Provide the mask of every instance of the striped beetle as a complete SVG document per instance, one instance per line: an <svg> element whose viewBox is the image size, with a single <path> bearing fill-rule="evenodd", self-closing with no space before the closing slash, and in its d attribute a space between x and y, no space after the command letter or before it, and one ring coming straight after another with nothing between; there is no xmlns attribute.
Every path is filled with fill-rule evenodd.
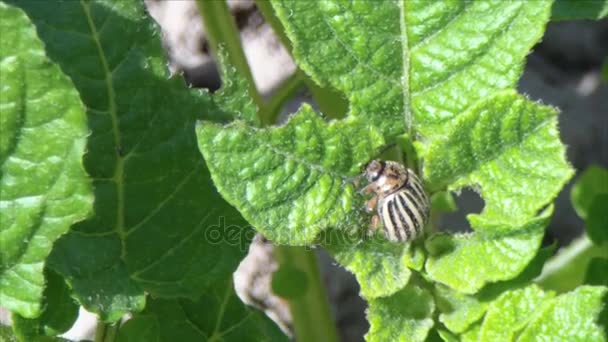
<svg viewBox="0 0 608 342"><path fill-rule="evenodd" d="M375 193L374 197L369 200L366 205L366 211L372 212L377 205L377 213L372 218L372 229L376 230L381 222L384 228L384 232L388 240L400 242L413 240L422 233L423 227L428 221L430 209L429 199L423 188L420 180L413 171L394 161L372 160L366 167L364 175L370 183L362 189L362 193Z"/></svg>

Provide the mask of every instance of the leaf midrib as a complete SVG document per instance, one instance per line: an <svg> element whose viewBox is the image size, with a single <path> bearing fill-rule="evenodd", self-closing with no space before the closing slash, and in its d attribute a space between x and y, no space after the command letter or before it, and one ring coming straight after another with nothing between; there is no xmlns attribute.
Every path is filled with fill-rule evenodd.
<svg viewBox="0 0 608 342"><path fill-rule="evenodd" d="M105 52L99 38L99 33L93 21L90 10L90 5L84 1L80 0L80 4L82 8L90 30L92 39L95 44L102 66L105 75L104 79L108 96L108 114L109 112L112 128L112 134L115 148L116 162L113 178L117 189L116 202L117 200L116 223L114 230L119 236L121 243L121 259L125 261L126 253L126 248L125 243L126 235L124 225L124 202L125 204L123 179L124 173L124 159L118 152L121 142L118 121L118 116L116 102L116 94L113 85L113 79L109 64L105 56Z"/></svg>
<svg viewBox="0 0 608 342"><path fill-rule="evenodd" d="M402 92L403 109L406 131L406 132L411 138L412 134L412 120L410 88L410 55L408 49L408 42L405 11L405 0L398 0L399 13L400 23L402 55L402 77L400 78L401 82Z"/></svg>

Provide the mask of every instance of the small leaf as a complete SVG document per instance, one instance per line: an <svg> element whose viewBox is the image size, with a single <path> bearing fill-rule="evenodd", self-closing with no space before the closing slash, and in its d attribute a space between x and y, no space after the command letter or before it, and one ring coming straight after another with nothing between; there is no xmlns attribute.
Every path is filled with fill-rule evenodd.
<svg viewBox="0 0 608 342"><path fill-rule="evenodd" d="M49 60L31 22L21 10L0 2L0 108L0 124L2 131L0 143L0 246L0 301L3 307L28 318L34 318L40 315L44 281L43 271L46 259L56 239L66 232L72 224L85 218L90 212L93 200L89 181L82 165L87 129L84 108L74 85L62 72L59 67Z"/></svg>
<svg viewBox="0 0 608 342"><path fill-rule="evenodd" d="M433 211L437 213L450 213L456 211L458 208L453 196L450 192L445 191L441 191L436 193L432 195L431 200L431 206Z"/></svg>
<svg viewBox="0 0 608 342"><path fill-rule="evenodd" d="M200 149L206 159L216 185L225 198L241 212L245 218L266 237L275 242L293 245L304 245L312 242L319 233L330 227L357 227L353 222L361 223L364 218L362 196L357 193L352 181L355 176L359 175L364 164L370 160L375 150L383 144L383 139L375 129L361 124L353 120L325 122L306 104L283 127L256 129L239 120L225 126L204 122L197 129Z"/></svg>
<svg viewBox="0 0 608 342"><path fill-rule="evenodd" d="M589 208L587 219L585 220L586 226L586 231L588 236L595 244L599 245L608 243L608 209L608 193L603 193L595 196Z"/></svg>
<svg viewBox="0 0 608 342"><path fill-rule="evenodd" d="M358 239L354 241L347 236L340 234L333 234L329 241L325 241L324 245L332 254L340 264L355 275L359 284L361 295L367 299L389 296L402 289L408 284L412 271L409 269L421 270L423 266L425 257L424 252L420 247L409 244L398 244L387 241L385 237L376 234L372 238Z"/></svg>
<svg viewBox="0 0 608 342"><path fill-rule="evenodd" d="M78 317L79 307L71 297L71 293L63 278L54 272L47 269L45 272L47 282L44 292L44 309L42 313L38 318L32 319L24 318L14 312L11 318L13 329L21 341L30 341L39 336L51 336L58 335L67 331L71 328Z"/></svg>
<svg viewBox="0 0 608 342"><path fill-rule="evenodd" d="M491 284L486 286L477 293L473 295L469 295L452 290L445 286L438 284L435 288L435 296L438 308L441 313L438 318L447 328L456 333L462 333L474 323L483 317L489 305L499 296L518 287L525 286L540 273L546 261L554 252L554 246L550 246L542 249L526 267L516 278L506 281Z"/></svg>
<svg viewBox="0 0 608 342"><path fill-rule="evenodd" d="M232 119L232 115L221 111L206 93L188 89L181 77L169 77L160 40L160 30L146 12L142 2L97 0L56 2L38 1L16 1L34 22L49 55L74 82L86 107L92 133L88 141L85 168L94 179L95 203L95 216L74 226L71 232L58 241L49 260L49 265L66 278L79 302L106 321L115 321L127 312L142 310L145 304L145 293L158 297L184 297L196 299L204 289L219 279L225 279L236 267L249 240L250 227L235 210L226 203L217 192L198 150L194 128L196 120L203 117L209 120L224 122ZM242 113L242 118L249 118L249 114Z"/></svg>
<svg viewBox="0 0 608 342"><path fill-rule="evenodd" d="M451 331L457 333L462 333L470 327L474 323L483 317L489 304L496 296L491 296L487 299L481 298L451 290L449 287L438 284L435 288L435 296L438 309L441 313L438 319Z"/></svg>
<svg viewBox="0 0 608 342"><path fill-rule="evenodd" d="M572 187L571 194L571 200L577 213L581 218L586 219L592 203L595 197L600 194L608 194L608 170L597 166L589 166L582 174Z"/></svg>
<svg viewBox="0 0 608 342"><path fill-rule="evenodd" d="M485 315L479 334L479 341L513 341L519 332L530 320L534 311L542 308L542 304L555 295L551 292L545 292L536 285L532 285L523 288L506 292L490 304Z"/></svg>
<svg viewBox="0 0 608 342"><path fill-rule="evenodd" d="M427 260L425 268L430 278L465 293L475 293L487 283L511 279L520 274L536 254L541 243L544 231L552 212L552 206L537 217L515 229L508 224L502 224L487 226L472 234L454 235L438 234L426 241L426 246L430 254Z"/></svg>
<svg viewBox="0 0 608 342"><path fill-rule="evenodd" d="M480 102L456 120L446 136L430 144L424 167L426 180L437 188L447 185L450 190L455 190L465 187L473 187L479 191L485 202L485 206L481 215L469 215L470 223L478 230L489 222L510 222L513 226L526 221L554 198L573 173L565 158L565 149L559 140L556 113L553 109L529 101L513 92L504 92Z"/></svg>
<svg viewBox="0 0 608 342"><path fill-rule="evenodd" d="M377 298L369 301L369 310L367 314L368 320L370 324L370 329L365 337L367 342L382 341L424 341L429 331L434 325L433 318L434 304L431 296L427 291L417 287L409 286L389 297L381 298Z"/></svg>
<svg viewBox="0 0 608 342"><path fill-rule="evenodd" d="M551 341L605 341L607 337L602 327L597 324L596 320L602 309L606 304L604 297L608 291L607 287L581 286L573 291L559 296L552 300L551 304L542 307L540 311L520 335L519 340L523 342L544 340Z"/></svg>
<svg viewBox="0 0 608 342"><path fill-rule="evenodd" d="M608 258L608 248L604 245L594 245L586 235L582 235L567 246L561 248L546 264L541 275L534 281L546 289L551 289L560 292L564 292L572 290L583 283L585 278L585 273L588 267L590 260L597 257L602 258Z"/></svg>
<svg viewBox="0 0 608 342"><path fill-rule="evenodd" d="M414 129L426 136L440 135L443 128L451 126L450 122L477 101L499 90L514 88L521 74L523 62L530 49L541 37L550 13L551 1L360 1L349 2L330 0L318 1L272 0L272 4L293 45L293 54L299 66L321 84L329 84L345 94L350 103L349 116L360 118L381 129L387 140L406 131L406 124L413 124Z"/></svg>
<svg viewBox="0 0 608 342"><path fill-rule="evenodd" d="M551 20L569 20L592 19L599 20L608 16L608 0L556 0L553 5L552 9Z"/></svg>
<svg viewBox="0 0 608 342"><path fill-rule="evenodd" d="M585 284L592 285L596 285L601 286L608 287L608 272L605 271L608 270L608 258L594 258L590 260L587 268L585 278Z"/></svg>
<svg viewBox="0 0 608 342"><path fill-rule="evenodd" d="M198 301L181 300L153 299L149 301L145 310L141 315L147 317L148 322L153 317L160 328L160 341L167 342L179 341L183 342L214 341L287 341L286 337L279 329L276 324L259 311L250 309L245 307L235 293L231 282L218 282L202 295Z"/></svg>

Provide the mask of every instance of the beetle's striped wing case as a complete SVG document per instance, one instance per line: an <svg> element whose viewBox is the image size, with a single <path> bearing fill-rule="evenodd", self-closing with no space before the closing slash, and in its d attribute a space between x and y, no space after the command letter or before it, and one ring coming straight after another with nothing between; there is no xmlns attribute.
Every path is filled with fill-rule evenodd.
<svg viewBox="0 0 608 342"><path fill-rule="evenodd" d="M409 241L414 239L421 234L424 227L428 220L430 211L430 205L428 197L424 191L421 182L414 172L408 169L408 176L407 181L401 189L387 196L379 203L378 212L383 224L386 237L392 241Z"/></svg>

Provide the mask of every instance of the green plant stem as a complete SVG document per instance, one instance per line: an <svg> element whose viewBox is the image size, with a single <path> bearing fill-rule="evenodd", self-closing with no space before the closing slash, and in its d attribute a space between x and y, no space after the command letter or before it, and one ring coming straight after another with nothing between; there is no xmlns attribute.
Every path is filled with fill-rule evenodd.
<svg viewBox="0 0 608 342"><path fill-rule="evenodd" d="M285 34L282 25L279 20L276 16L269 0L255 0L256 5L259 11L260 11L266 22L270 24L273 29L275 33L279 38L284 46L290 51L292 51L292 46L291 42Z"/></svg>
<svg viewBox="0 0 608 342"><path fill-rule="evenodd" d="M546 263L540 276L535 279L538 284L547 289L551 289L560 292L565 292L573 289L584 282L586 270L590 260L595 257L601 257L608 258L608 246L604 244L599 246L592 243L585 234L561 250L551 259Z"/></svg>
<svg viewBox="0 0 608 342"><path fill-rule="evenodd" d="M288 300L293 319L296 341L325 341L330 342L338 340L337 334L333 317L328 302L326 293L318 271L318 267L316 257L314 251L302 247L284 246L275 246L274 254L276 258L281 266L286 265L293 267L304 273L307 279L307 284L306 293L300 297Z"/></svg>
<svg viewBox="0 0 608 342"><path fill-rule="evenodd" d="M108 325L99 319L98 318L95 333L94 341L97 342L103 342Z"/></svg>
<svg viewBox="0 0 608 342"><path fill-rule="evenodd" d="M327 117L333 119L337 119L345 117L348 107L348 101L336 90L329 87L324 87L317 84L300 69L295 73L300 73L304 82L308 88L312 96L322 113ZM276 16L269 0L256 0L256 5L265 19L270 25L288 51L293 57L291 42L285 34L283 26Z"/></svg>
<svg viewBox="0 0 608 342"><path fill-rule="evenodd" d="M285 103L292 98L295 93L304 86L304 77L300 73L296 72L282 83L267 103L264 109L259 115L265 118L261 118L262 122L275 123L277 120Z"/></svg>
<svg viewBox="0 0 608 342"><path fill-rule="evenodd" d="M264 107L264 102L258 91L254 81L245 55L241 45L241 41L239 32L227 4L224 0L197 0L198 8L204 23L207 34L207 38L214 53L217 59L220 45L226 50L228 59L231 65L235 67L241 76L246 78L250 95L255 103L260 109Z"/></svg>
<svg viewBox="0 0 608 342"><path fill-rule="evenodd" d="M94 342L115 342L120 323L121 322L113 323L106 323L98 319L95 335Z"/></svg>

